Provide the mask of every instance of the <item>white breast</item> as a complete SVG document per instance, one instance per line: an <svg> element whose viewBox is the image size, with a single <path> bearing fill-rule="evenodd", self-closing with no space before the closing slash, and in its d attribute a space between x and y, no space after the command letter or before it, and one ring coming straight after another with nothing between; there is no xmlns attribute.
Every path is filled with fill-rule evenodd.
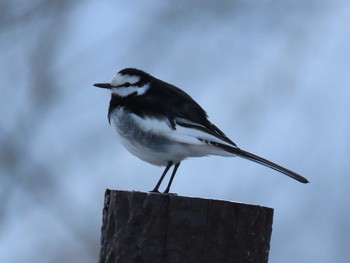
<svg viewBox="0 0 350 263"><path fill-rule="evenodd" d="M189 128L180 127L174 130L167 119L147 118L142 118L125 110L123 107L117 107L111 115L111 124L115 127L123 145L129 152L141 159L152 164L160 166L164 166L170 161L177 163L189 157L197 157L209 155L231 156L233 155L219 148L208 145L197 139L201 137L201 132L196 130L195 132ZM204 137L207 139L208 135L202 131Z"/></svg>

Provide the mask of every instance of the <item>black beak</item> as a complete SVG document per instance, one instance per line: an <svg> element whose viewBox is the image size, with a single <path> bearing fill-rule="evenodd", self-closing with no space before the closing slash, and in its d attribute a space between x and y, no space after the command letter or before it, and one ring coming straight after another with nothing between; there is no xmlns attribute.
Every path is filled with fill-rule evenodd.
<svg viewBox="0 0 350 263"><path fill-rule="evenodd" d="M115 87L109 83L95 83L93 86L101 88L110 89L113 87Z"/></svg>

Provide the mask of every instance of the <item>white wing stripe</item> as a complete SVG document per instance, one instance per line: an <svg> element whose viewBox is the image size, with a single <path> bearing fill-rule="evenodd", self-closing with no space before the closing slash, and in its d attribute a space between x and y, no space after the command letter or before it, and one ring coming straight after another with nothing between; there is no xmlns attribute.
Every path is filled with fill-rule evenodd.
<svg viewBox="0 0 350 263"><path fill-rule="evenodd" d="M195 144L199 145L208 144L203 141L210 141L233 147L232 145L216 137L201 130L200 130L189 128L184 127L177 125L172 137L175 140L179 142Z"/></svg>
<svg viewBox="0 0 350 263"><path fill-rule="evenodd" d="M162 135L166 137L175 142L188 144L195 145L209 145L204 141L210 141L233 147L232 145L204 131L197 129L189 128L177 125L175 131L172 127L168 119L164 117L164 119L150 118L142 118L132 113L132 116L137 124L144 130L147 132L153 132L151 133ZM191 122L186 120L187 123L196 126L206 128L199 124ZM180 120L183 121L183 119Z"/></svg>

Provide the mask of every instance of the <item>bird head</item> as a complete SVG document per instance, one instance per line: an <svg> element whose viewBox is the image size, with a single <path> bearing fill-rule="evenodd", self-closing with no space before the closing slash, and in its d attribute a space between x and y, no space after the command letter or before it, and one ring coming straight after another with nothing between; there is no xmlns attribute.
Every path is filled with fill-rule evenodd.
<svg viewBox="0 0 350 263"><path fill-rule="evenodd" d="M145 94L150 87L150 82L152 81L153 77L145 72L134 68L125 68L117 73L112 79L109 83L95 83L94 86L96 87L108 89L111 91L112 95L116 95L120 97L127 97L133 95L141 95Z"/></svg>

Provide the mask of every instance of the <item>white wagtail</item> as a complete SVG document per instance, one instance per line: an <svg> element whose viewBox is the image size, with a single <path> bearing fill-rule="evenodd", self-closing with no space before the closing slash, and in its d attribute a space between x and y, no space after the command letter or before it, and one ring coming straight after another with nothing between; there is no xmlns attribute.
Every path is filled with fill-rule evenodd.
<svg viewBox="0 0 350 263"><path fill-rule="evenodd" d="M256 155L241 149L218 128L208 120L208 116L201 106L182 90L175 86L154 77L143 71L133 68L125 68L117 73L109 83L96 83L94 86L111 90L111 97L108 114L109 123L115 127L122 143L129 152L149 163L160 166L166 166L158 182L152 192L156 192L169 169L174 165L173 171L164 193L168 193L177 170L182 160L191 157L198 157L211 155L228 156L239 156L266 166L282 173L303 183L308 183L307 179L292 171Z"/></svg>

